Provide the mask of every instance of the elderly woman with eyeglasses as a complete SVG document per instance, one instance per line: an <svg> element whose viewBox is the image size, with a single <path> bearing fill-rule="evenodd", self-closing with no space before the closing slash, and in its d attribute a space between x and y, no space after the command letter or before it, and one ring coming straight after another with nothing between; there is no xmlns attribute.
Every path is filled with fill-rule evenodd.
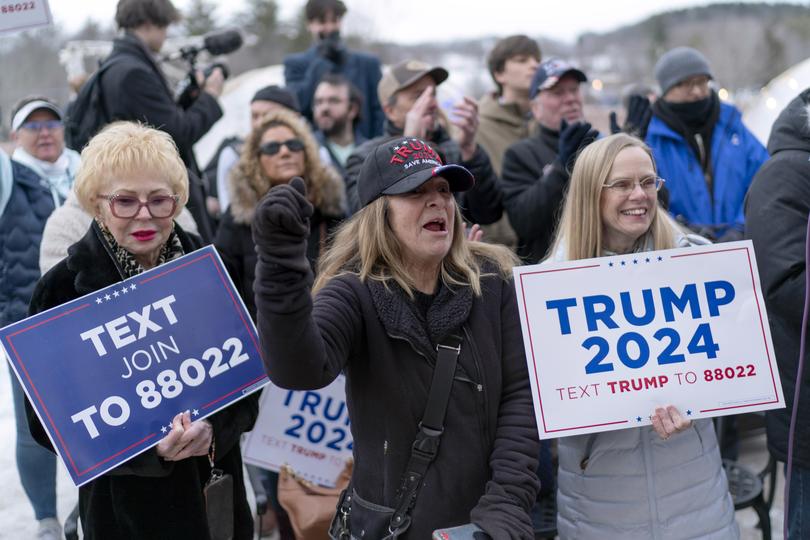
<svg viewBox="0 0 810 540"><path fill-rule="evenodd" d="M186 169L170 136L163 132L129 122L117 122L109 126L91 140L84 149L74 189L83 208L95 217L85 236L69 248L67 257L43 276L35 289L30 307L31 315L43 311L136 275L200 248L203 242L196 236L185 232L173 221L188 199L188 178ZM191 421L188 411L173 418L173 429L156 446L80 488L80 517L85 539L136 538L210 539L203 488L212 468L208 458L214 459L214 466L233 476L233 507L234 539L252 539L253 525L244 487L239 441L242 433L252 429L258 410L256 397L248 397L203 420ZM32 434L41 445L52 448L43 428L29 405L27 412Z"/></svg>
<svg viewBox="0 0 810 540"><path fill-rule="evenodd" d="M739 537L726 477L722 467L716 436L710 419L690 421L675 406L662 404L651 411L652 426L561 438L559 442L558 505L558 530L561 538L595 539L612 538L633 539L670 538L733 539ZM706 240L694 235L685 235L657 202L657 192L665 181L658 176L650 149L640 140L625 134L616 134L592 143L577 158L550 259L562 261L705 244Z"/></svg>

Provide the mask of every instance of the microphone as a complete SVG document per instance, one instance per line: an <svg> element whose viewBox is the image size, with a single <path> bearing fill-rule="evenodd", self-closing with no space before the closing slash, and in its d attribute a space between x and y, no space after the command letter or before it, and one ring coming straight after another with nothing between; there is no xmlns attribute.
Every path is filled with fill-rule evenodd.
<svg viewBox="0 0 810 540"><path fill-rule="evenodd" d="M210 33L203 37L203 42L202 46L193 45L184 47L177 51L164 56L163 61L172 61L181 58L188 60L193 61L200 52L206 51L213 56L228 54L235 51L241 47L243 43L243 39L241 33L237 30L225 30L225 31L214 33Z"/></svg>
<svg viewBox="0 0 810 540"><path fill-rule="evenodd" d="M243 39L241 33L236 30L227 30L218 33L214 33L206 35L203 40L203 45L202 49L206 50L213 56L228 54L235 51L241 47L243 43Z"/></svg>

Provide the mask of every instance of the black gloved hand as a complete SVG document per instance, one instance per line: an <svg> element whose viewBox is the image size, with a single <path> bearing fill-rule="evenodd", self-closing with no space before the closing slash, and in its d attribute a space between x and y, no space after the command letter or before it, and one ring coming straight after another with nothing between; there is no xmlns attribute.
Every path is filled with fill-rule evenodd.
<svg viewBox="0 0 810 540"><path fill-rule="evenodd" d="M316 48L317 53L322 57L337 65L343 65L345 58L345 46L341 40L339 30L323 36Z"/></svg>
<svg viewBox="0 0 810 540"><path fill-rule="evenodd" d="M629 100L626 119L624 125L619 127L615 111L610 113L610 125L612 134L623 132L637 137L643 140L646 138L647 129L653 114L651 103L647 97L639 95L632 95Z"/></svg>
<svg viewBox="0 0 810 540"><path fill-rule="evenodd" d="M570 125L563 119L561 125L559 140L558 160L566 170L570 170L577 155L583 148L595 140L599 134L597 130L593 129L590 123L584 122L576 122Z"/></svg>
<svg viewBox="0 0 810 540"><path fill-rule="evenodd" d="M306 256L307 242L310 230L309 218L313 215L313 205L307 200L305 182L299 177L294 177L289 183L273 187L258 204L252 225L253 237L260 260L264 263L283 269L305 272L310 268Z"/></svg>

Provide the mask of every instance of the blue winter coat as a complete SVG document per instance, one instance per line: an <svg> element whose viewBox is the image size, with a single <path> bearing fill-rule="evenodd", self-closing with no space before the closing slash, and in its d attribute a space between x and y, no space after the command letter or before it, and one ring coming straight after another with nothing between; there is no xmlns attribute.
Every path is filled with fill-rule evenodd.
<svg viewBox="0 0 810 540"><path fill-rule="evenodd" d="M649 126L646 141L651 148L657 165L659 175L665 179L670 196L669 210L674 217L682 216L690 225L713 226L718 237L723 235L729 227L742 231L744 222L743 201L753 177L759 168L768 158L767 150L743 124L739 111L731 105L721 103L719 117L712 136L711 156L714 194L710 194L699 161L683 136L674 131L658 116L653 117Z"/></svg>
<svg viewBox="0 0 810 540"><path fill-rule="evenodd" d="M322 77L329 73L340 73L354 84L363 96L364 101L360 114L358 129L365 138L369 139L382 134L384 117L378 97L377 88L381 75L380 61L375 57L365 53L347 50L343 64L339 65L333 63L318 54L316 45L303 52L290 55L284 58L284 74L286 87L296 94L302 113L312 123L312 109L314 92Z"/></svg>
<svg viewBox="0 0 810 540"><path fill-rule="evenodd" d="M10 198L0 218L0 328L27 317L28 307L35 286L40 278L39 261L39 249L45 222L54 209L54 200L47 182L43 180L31 169L15 161L11 161L13 180Z"/></svg>

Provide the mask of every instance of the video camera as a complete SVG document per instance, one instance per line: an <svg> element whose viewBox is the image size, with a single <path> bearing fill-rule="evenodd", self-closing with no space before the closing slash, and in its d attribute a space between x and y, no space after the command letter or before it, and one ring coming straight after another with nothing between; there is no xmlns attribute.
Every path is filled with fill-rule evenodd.
<svg viewBox="0 0 810 540"><path fill-rule="evenodd" d="M197 61L197 56L204 51L213 56L218 56L228 54L237 50L243 45L243 39L241 33L236 30L227 30L210 34L205 35L201 46L193 45L183 47L178 51L164 57L164 61L183 59L189 64L189 72L178 92L177 103L186 110L197 98L201 90L196 77ZM206 79L217 67L221 69L225 78L229 77L229 72L225 64L218 62L205 67L202 72Z"/></svg>

